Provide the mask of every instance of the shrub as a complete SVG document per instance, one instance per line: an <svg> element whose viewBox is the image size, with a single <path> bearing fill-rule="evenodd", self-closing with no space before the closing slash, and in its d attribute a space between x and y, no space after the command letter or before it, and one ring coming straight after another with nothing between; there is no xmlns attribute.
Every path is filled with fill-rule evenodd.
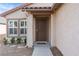
<svg viewBox="0 0 79 59"><path fill-rule="evenodd" d="M21 42L21 38L17 38L17 44L20 44Z"/></svg>
<svg viewBox="0 0 79 59"><path fill-rule="evenodd" d="M11 40L11 43L14 44L15 43L15 39L14 36Z"/></svg>
<svg viewBox="0 0 79 59"><path fill-rule="evenodd" d="M5 46L7 43L7 39L5 37L3 41L4 43Z"/></svg>
<svg viewBox="0 0 79 59"><path fill-rule="evenodd" d="M26 42L26 37L24 40L24 44L26 45L27 41Z"/></svg>

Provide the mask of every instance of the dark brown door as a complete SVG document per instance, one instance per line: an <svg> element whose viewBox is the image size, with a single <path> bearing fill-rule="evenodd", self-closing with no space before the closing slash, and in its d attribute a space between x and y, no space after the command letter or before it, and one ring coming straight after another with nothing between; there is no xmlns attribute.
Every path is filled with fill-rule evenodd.
<svg viewBox="0 0 79 59"><path fill-rule="evenodd" d="M48 29L47 31L48 27L47 25L49 25L47 23L49 22L47 20L49 19L45 17L37 17L36 20L36 41L47 41L48 37L47 33L48 35Z"/></svg>

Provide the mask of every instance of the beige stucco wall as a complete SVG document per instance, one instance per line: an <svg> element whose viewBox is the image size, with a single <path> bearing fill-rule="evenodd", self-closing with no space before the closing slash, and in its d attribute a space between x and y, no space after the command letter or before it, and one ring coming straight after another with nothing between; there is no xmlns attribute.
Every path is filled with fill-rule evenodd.
<svg viewBox="0 0 79 59"><path fill-rule="evenodd" d="M28 15L27 26L27 45L28 47L32 47L33 45L33 37L34 39L33 34L34 34L33 31L33 15L31 14Z"/></svg>
<svg viewBox="0 0 79 59"><path fill-rule="evenodd" d="M4 17L0 17L0 32L1 36L2 34L6 34L6 19Z"/></svg>
<svg viewBox="0 0 79 59"><path fill-rule="evenodd" d="M18 10L6 16L6 19L15 19L16 20L21 19L19 20L26 19L27 21L27 36L26 34L27 40L27 45L28 47L32 47L33 45L33 15L28 13L29 12L23 12L20 10L22 9Z"/></svg>
<svg viewBox="0 0 79 59"><path fill-rule="evenodd" d="M32 17L32 32L33 30L32 34L33 38L31 39L33 40L32 43L33 45L36 41L36 32L35 34L36 30L35 27L36 27L35 23L36 25L36 19L35 16L34 18L32 14L33 19Z"/></svg>
<svg viewBox="0 0 79 59"><path fill-rule="evenodd" d="M55 42L56 40L56 45L63 54L64 55L68 55L66 56L71 55L79 55L79 4L64 4L56 13L55 17L57 18L53 20L56 20L56 37Z"/></svg>
<svg viewBox="0 0 79 59"><path fill-rule="evenodd" d="M49 42L51 47L55 46L55 43L54 36L55 38L54 34L55 36L54 31L54 15L52 14L50 15L49 24Z"/></svg>
<svg viewBox="0 0 79 59"><path fill-rule="evenodd" d="M24 12L20 9L21 10L18 10L12 13L7 15L6 17L7 19L10 18L8 19L13 18L11 19L16 18L26 18L26 13Z"/></svg>

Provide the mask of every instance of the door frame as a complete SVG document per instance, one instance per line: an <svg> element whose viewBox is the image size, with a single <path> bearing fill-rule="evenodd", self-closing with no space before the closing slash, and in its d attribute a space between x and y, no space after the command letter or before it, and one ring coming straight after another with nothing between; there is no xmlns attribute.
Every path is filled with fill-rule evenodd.
<svg viewBox="0 0 79 59"><path fill-rule="evenodd" d="M48 31L47 29L48 33L47 32L48 36L47 34L48 38L45 42L49 42L49 16L37 16L40 17L48 17L47 21L46 19L47 23ZM36 20L38 19L34 18L34 28L35 32L34 30L35 34L35 40L33 41L38 42L36 39ZM44 41L39 41L42 42Z"/></svg>

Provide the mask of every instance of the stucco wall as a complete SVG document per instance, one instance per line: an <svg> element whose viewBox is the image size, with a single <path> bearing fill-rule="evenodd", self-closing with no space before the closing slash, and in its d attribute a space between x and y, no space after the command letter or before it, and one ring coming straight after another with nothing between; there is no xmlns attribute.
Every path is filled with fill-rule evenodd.
<svg viewBox="0 0 79 59"><path fill-rule="evenodd" d="M55 39L54 41L55 37L55 35L54 31L55 33L54 28L54 15L52 13L51 16L49 20L49 40L51 47L55 46Z"/></svg>
<svg viewBox="0 0 79 59"><path fill-rule="evenodd" d="M4 17L0 17L0 34L6 34L6 19Z"/></svg>
<svg viewBox="0 0 79 59"><path fill-rule="evenodd" d="M20 10L14 12L6 16L7 20L9 18L26 18L26 13L22 12L21 8Z"/></svg>
<svg viewBox="0 0 79 59"><path fill-rule="evenodd" d="M17 10L19 11L16 11L6 16L6 19L17 19L15 20L20 19L21 19L21 20L25 18L26 18L27 22L27 36L26 34L27 40L27 45L28 47L32 47L33 45L33 18L32 14L28 14L28 12L22 12L21 10Z"/></svg>
<svg viewBox="0 0 79 59"><path fill-rule="evenodd" d="M29 14L27 22L27 45L28 47L32 47L33 45L33 37L34 39L33 34L33 15L31 14Z"/></svg>
<svg viewBox="0 0 79 59"><path fill-rule="evenodd" d="M56 20L55 18L56 22L56 45L63 54L64 55L79 55L79 4L65 4L57 11L55 17L56 15Z"/></svg>

